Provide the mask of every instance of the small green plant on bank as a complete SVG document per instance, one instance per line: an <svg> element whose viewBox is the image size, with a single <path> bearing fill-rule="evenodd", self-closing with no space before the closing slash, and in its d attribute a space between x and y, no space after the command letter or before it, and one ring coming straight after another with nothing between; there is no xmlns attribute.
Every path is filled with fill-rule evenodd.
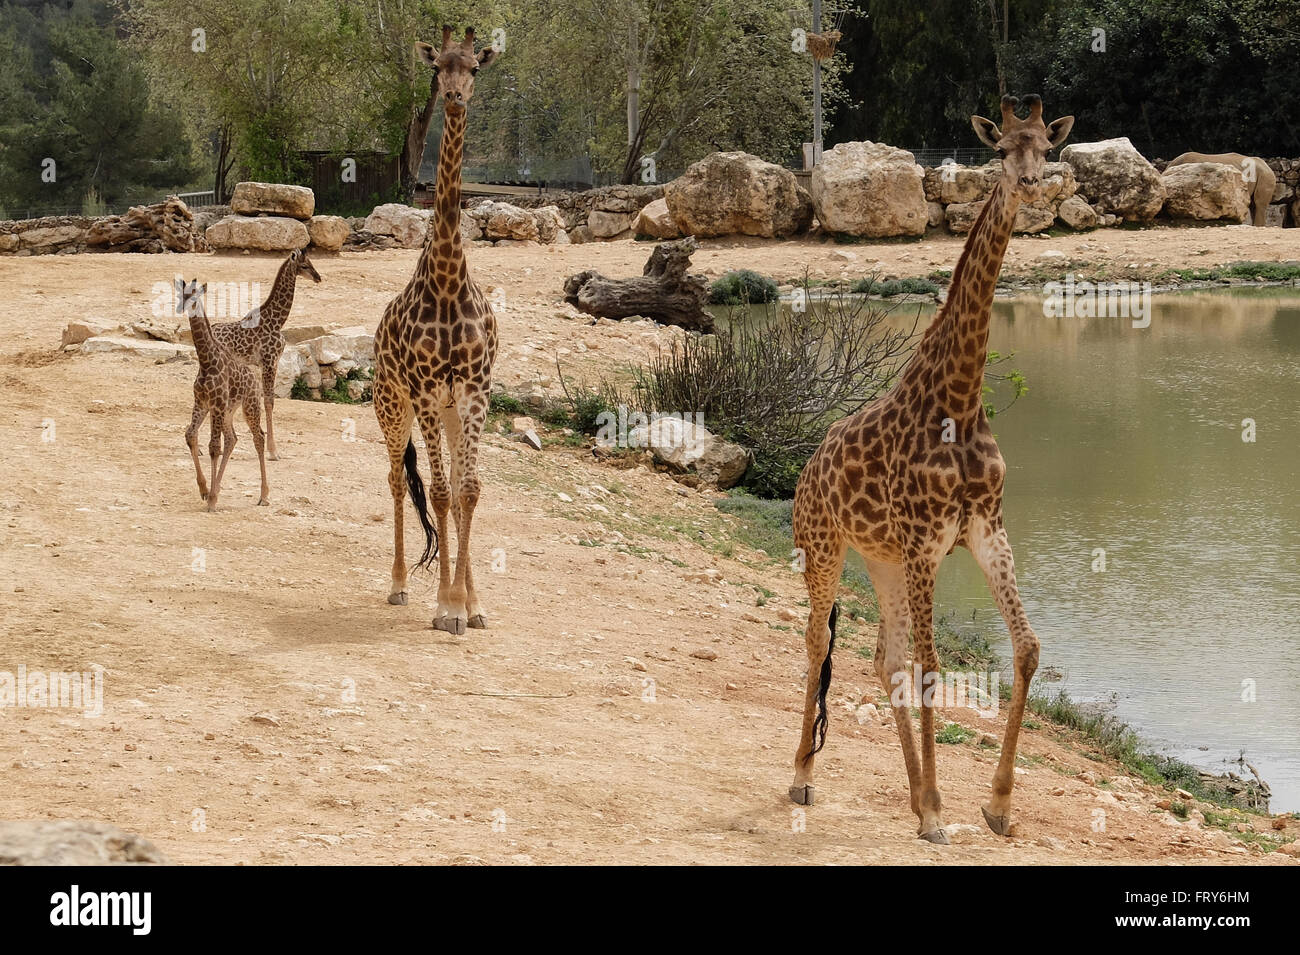
<svg viewBox="0 0 1300 955"><path fill-rule="evenodd" d="M321 388L319 397L313 397L311 388L305 376L299 376L291 386L290 398L298 400L309 400L345 404L360 404L371 400L372 387L370 378L371 370L358 369L349 370L346 374L337 376L331 389ZM354 381L361 381L365 383L360 398L354 398L349 394L348 383Z"/></svg>
<svg viewBox="0 0 1300 955"><path fill-rule="evenodd" d="M886 298L898 295L919 295L930 296L938 293L939 287L936 283L924 278L912 278L879 280L874 277L867 277L854 282L850 287L851 293L872 295Z"/></svg>
<svg viewBox="0 0 1300 955"><path fill-rule="evenodd" d="M752 304L763 304L775 302L779 296L777 283L772 279L748 269L743 269L726 273L712 284L709 291L709 303L715 305L738 306Z"/></svg>

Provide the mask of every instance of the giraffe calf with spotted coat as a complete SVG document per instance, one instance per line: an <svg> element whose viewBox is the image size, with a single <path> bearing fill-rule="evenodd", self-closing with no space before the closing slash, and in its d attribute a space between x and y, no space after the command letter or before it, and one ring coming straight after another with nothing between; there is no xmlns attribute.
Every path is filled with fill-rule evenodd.
<svg viewBox="0 0 1300 955"><path fill-rule="evenodd" d="M262 399L266 412L267 447L272 460L278 460L272 418L275 395L274 388L277 367L286 345L283 329L292 308L298 273L306 273L318 284L322 279L310 261L305 248L293 251L280 267L267 299L237 322L220 323L212 326L212 331L218 343L243 362L260 370Z"/></svg>

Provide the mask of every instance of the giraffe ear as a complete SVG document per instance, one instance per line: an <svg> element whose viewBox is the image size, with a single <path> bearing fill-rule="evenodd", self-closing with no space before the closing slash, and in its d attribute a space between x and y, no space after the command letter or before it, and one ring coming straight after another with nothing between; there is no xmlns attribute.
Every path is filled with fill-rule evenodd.
<svg viewBox="0 0 1300 955"><path fill-rule="evenodd" d="M1072 129L1074 122L1074 115L1059 118L1048 125L1047 130L1052 149L1060 146L1068 136Z"/></svg>
<svg viewBox="0 0 1300 955"><path fill-rule="evenodd" d="M978 137L983 143L991 148L996 149L998 140L1002 139L1002 133L994 122L982 116L972 115L971 120L972 125Z"/></svg>
<svg viewBox="0 0 1300 955"><path fill-rule="evenodd" d="M493 46L487 46L477 56L477 60L479 68L486 67L496 60L498 52Z"/></svg>
<svg viewBox="0 0 1300 955"><path fill-rule="evenodd" d="M431 44L421 41L417 41L414 45L415 52L418 58L427 65L432 66L436 66L436 61L437 57L435 49Z"/></svg>

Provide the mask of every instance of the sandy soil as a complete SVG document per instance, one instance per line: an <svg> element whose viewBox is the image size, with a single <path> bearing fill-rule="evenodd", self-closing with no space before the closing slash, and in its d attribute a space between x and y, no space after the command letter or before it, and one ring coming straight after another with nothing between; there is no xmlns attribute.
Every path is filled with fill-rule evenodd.
<svg viewBox="0 0 1300 955"><path fill-rule="evenodd" d="M177 863L516 863L861 862L1200 863L1293 861L1246 848L1223 831L1180 822L1156 807L1158 794L1049 728L1025 733L1013 839L995 838L980 819L997 751L970 743L939 746L939 767L953 846L918 842L894 727L854 716L859 701L884 699L866 660L847 649L837 654L830 742L818 765L818 803L803 816L786 798L802 696L801 579L731 540L730 524L703 495L643 469L616 470L559 444L536 453L500 434L485 443L475 546L491 629L456 638L430 629L436 579L415 576L409 607L386 604L391 537L385 454L371 408L281 400L276 407L282 461L271 463L272 507L256 508L257 462L243 422L218 514L203 511L182 435L189 413L193 364L56 353L62 326L71 319L139 320L148 316L151 286L180 271L212 281L271 280L276 261L253 257L108 255L0 259L1 518L7 535L0 556L0 671L106 668L105 715L95 720L65 709L0 709L0 764L7 770L0 818L97 818L146 835ZM639 272L649 246L628 242L552 249L474 249L471 264L481 284L506 289L498 378L511 383L555 376L555 356L577 375L640 355L673 334L641 324L592 327L558 302L562 277L589 266L611 275ZM1157 247L1164 266L1298 257L1300 231L1235 229L1102 235L1012 242L1012 267L1046 249L1146 262ZM954 264L961 242L947 238L910 245L707 243L696 261L714 274L739 266L782 276L860 274L877 259L902 275ZM317 259L323 284L301 287L292 323L374 327L386 300L407 281L416 252L384 252ZM945 718L1000 737L998 722L955 708ZM856 643L875 642L865 624Z"/></svg>

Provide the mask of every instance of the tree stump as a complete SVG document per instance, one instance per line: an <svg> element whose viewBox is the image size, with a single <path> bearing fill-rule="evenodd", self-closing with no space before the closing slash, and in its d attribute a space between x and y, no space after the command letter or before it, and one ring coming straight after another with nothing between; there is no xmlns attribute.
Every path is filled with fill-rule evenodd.
<svg viewBox="0 0 1300 955"><path fill-rule="evenodd" d="M134 206L124 215L106 217L95 222L87 231L85 241L88 246L105 246L108 252L160 252L164 251L189 252L208 251L208 245L202 233L195 230L193 214L182 200L173 196L162 202L146 206Z"/></svg>
<svg viewBox="0 0 1300 955"><path fill-rule="evenodd" d="M564 283L565 300L586 314L613 319L644 316L664 324L676 325L689 330L711 333L715 330L713 317L703 309L707 299L707 284L704 276L687 274L691 256L697 248L694 237L657 244L644 268L642 276L624 279L608 279L592 269L570 276Z"/></svg>

